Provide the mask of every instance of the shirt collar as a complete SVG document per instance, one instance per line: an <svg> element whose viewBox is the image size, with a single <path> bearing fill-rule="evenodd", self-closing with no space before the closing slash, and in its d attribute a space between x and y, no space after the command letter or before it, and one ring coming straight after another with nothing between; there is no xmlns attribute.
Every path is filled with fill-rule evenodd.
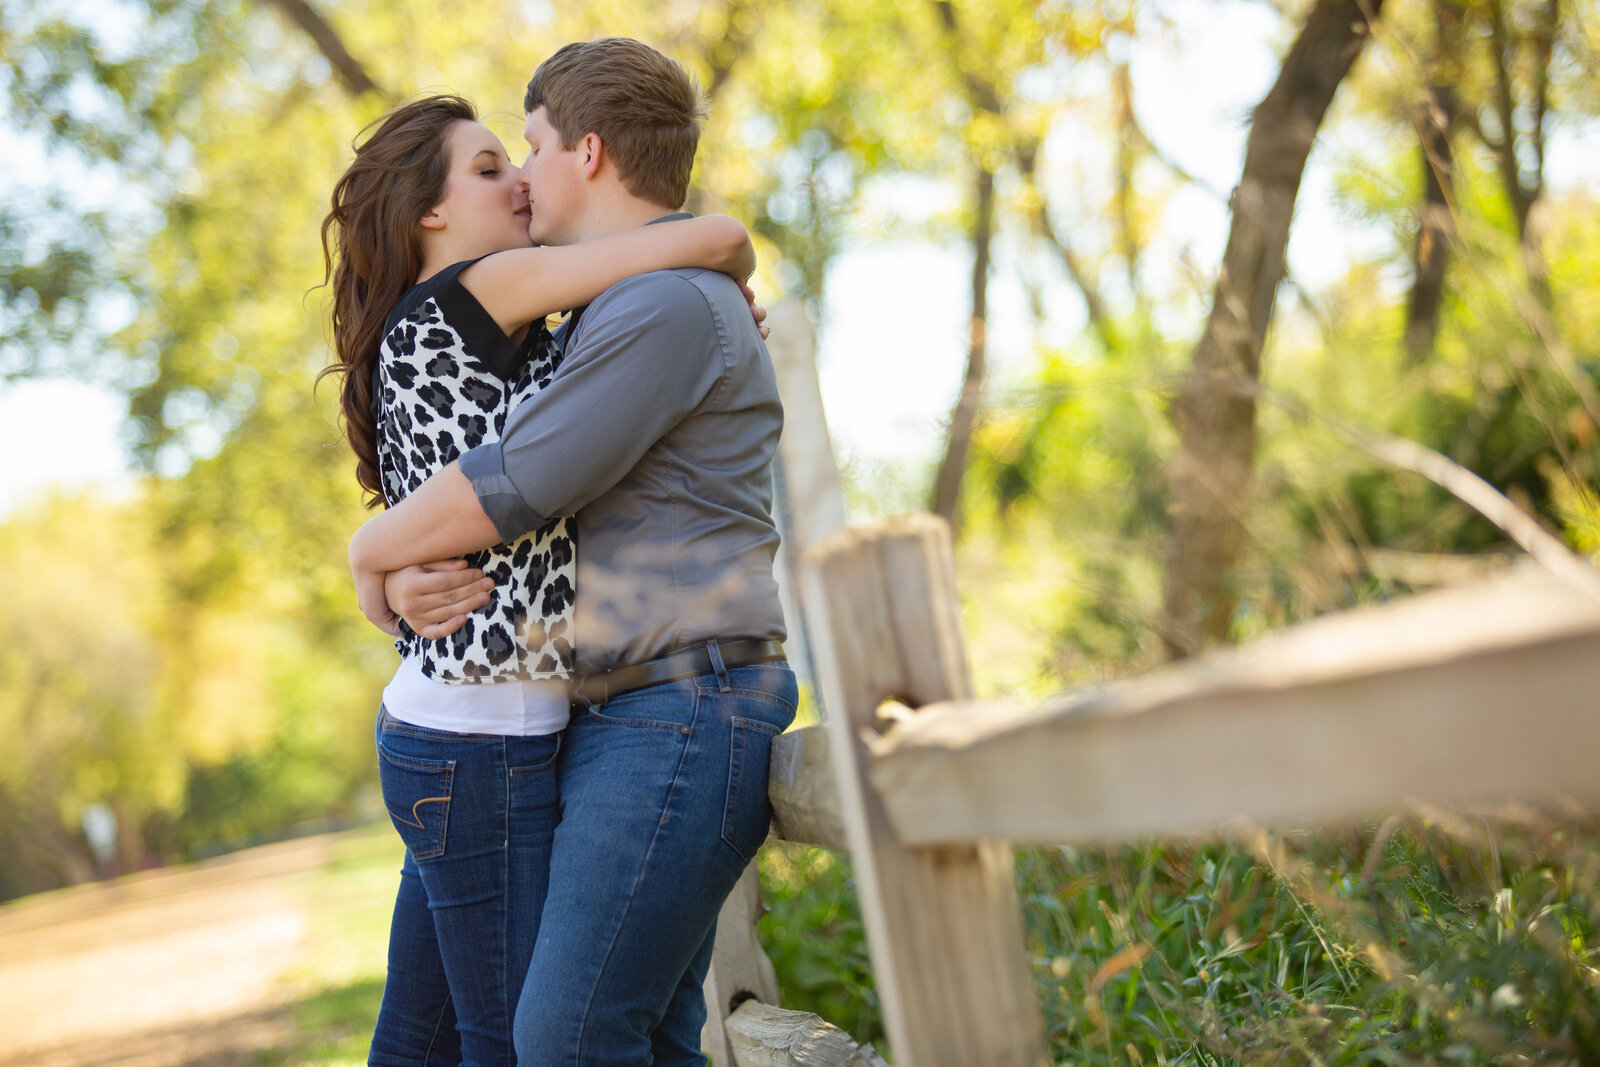
<svg viewBox="0 0 1600 1067"><path fill-rule="evenodd" d="M573 309L568 317L555 332L554 339L558 347L564 350L566 340L589 305L585 305ZM662 222L684 220L691 219L695 217L691 212L680 211L661 216L651 221L645 225L651 225Z"/></svg>

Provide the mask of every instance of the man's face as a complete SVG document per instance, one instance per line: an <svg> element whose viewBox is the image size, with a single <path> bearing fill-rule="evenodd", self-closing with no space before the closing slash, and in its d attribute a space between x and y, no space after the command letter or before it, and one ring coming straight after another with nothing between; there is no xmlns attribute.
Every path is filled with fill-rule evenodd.
<svg viewBox="0 0 1600 1067"><path fill-rule="evenodd" d="M562 148L560 135L550 123L545 109L541 106L527 115L524 132L530 153L520 172L527 191L530 209L528 234L535 243L543 245L559 245L572 243L586 199L584 173L585 148L581 140L571 151Z"/></svg>

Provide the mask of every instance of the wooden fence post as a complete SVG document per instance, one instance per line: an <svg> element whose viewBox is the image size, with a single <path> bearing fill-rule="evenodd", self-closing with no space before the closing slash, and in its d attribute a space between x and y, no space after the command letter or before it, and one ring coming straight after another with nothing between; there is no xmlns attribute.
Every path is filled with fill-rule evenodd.
<svg viewBox="0 0 1600 1067"><path fill-rule="evenodd" d="M768 343L785 412L785 427L778 446L789 485L789 508L793 522L786 534L791 547L802 551L845 523L841 480L825 418L815 362L814 334L802 302L789 299L772 307L767 320L773 331Z"/></svg>
<svg viewBox="0 0 1600 1067"><path fill-rule="evenodd" d="M775 501L784 540L778 564L780 590L790 635L785 647L803 678L813 657L808 654L797 591L793 587L793 562L801 550L845 522L840 479L825 421L815 365L814 333L802 303L791 299L771 307L768 321L773 330L768 344L785 410L785 427L778 454L786 477L786 500ZM707 1019L702 1035L702 1046L723 1067L739 1063L724 1024L741 1003L750 998L776 1007L780 1000L774 969L759 943L756 925L763 911L756 864L751 862L719 915L712 967L706 981Z"/></svg>
<svg viewBox="0 0 1600 1067"><path fill-rule="evenodd" d="M725 1029L726 1018L746 1000L753 999L765 1004L779 1004L779 991L774 967L758 943L757 924L763 909L756 866L753 860L723 906L718 918L712 965L704 985L708 1014L702 1034L702 1048L710 1053L718 1067L733 1067L737 1063Z"/></svg>
<svg viewBox="0 0 1600 1067"><path fill-rule="evenodd" d="M826 725L889 1044L899 1067L1040 1067L1048 1062L1014 884L1012 849L1001 842L984 842L916 849L901 845L866 775L868 755L861 739L877 729L876 711L891 697L912 706L972 697L947 524L932 515L913 515L837 531L806 553L801 570L823 688L831 712Z"/></svg>

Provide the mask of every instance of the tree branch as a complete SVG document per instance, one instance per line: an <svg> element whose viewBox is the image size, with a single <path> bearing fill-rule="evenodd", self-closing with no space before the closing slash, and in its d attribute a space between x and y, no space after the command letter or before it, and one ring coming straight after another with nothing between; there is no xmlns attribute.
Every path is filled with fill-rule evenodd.
<svg viewBox="0 0 1600 1067"><path fill-rule="evenodd" d="M931 510L959 528L959 494L974 424L981 401L986 365L987 284L990 265L994 215L994 175L981 167L976 175L975 216L969 238L974 257L971 275L972 313L969 322L969 352L966 371L958 400L952 411L945 452L936 476Z"/></svg>
<svg viewBox="0 0 1600 1067"><path fill-rule="evenodd" d="M1421 364L1431 352L1439 329L1446 268L1457 206L1455 200L1455 158L1453 136L1459 106L1453 86L1459 73L1459 13L1449 0L1433 0L1436 29L1436 51L1423 87L1424 103L1415 119L1424 174L1424 193L1413 257L1414 275L1407 306L1405 347L1409 363Z"/></svg>
<svg viewBox="0 0 1600 1067"><path fill-rule="evenodd" d="M1288 411L1298 422L1318 421L1358 449L1388 465L1419 475L1456 497L1496 527L1552 574L1595 601L1600 603L1600 572L1537 522L1500 491L1471 470L1420 443L1318 415L1309 405L1285 392L1274 390L1265 393L1265 397Z"/></svg>
<svg viewBox="0 0 1600 1067"><path fill-rule="evenodd" d="M1514 123L1515 104L1511 76L1512 44L1506 22L1503 0L1489 0L1492 61L1496 93L1495 104L1501 130L1498 144L1491 143L1517 223L1519 236L1525 233L1531 200L1523 185L1516 158L1516 133Z"/></svg>
<svg viewBox="0 0 1600 1067"><path fill-rule="evenodd" d="M1120 339L1108 313L1103 295L1075 250L1055 228L1049 209L1049 204L1037 182L1037 144L1016 146L1012 156L1020 174L1034 191L1030 212L1033 229L1056 253L1069 277L1084 299L1089 325L1099 337L1103 348L1109 353L1119 350Z"/></svg>
<svg viewBox="0 0 1600 1067"><path fill-rule="evenodd" d="M986 372L987 292L995 217L994 163L972 151L975 174L975 215L968 239L973 255L968 359L962 387L951 413L945 450L935 480L931 504L934 512L959 528L959 498L971 436L982 397L983 382ZM931 0L944 32L945 44L951 66L960 78L970 107L976 112L986 112L997 117L1003 112L998 87L963 60L962 49L964 35L951 0Z"/></svg>
<svg viewBox="0 0 1600 1067"><path fill-rule="evenodd" d="M328 62L350 95L358 97L370 92L385 96L389 95L368 75L363 65L354 58L330 23L306 0L258 0L274 7L304 32Z"/></svg>

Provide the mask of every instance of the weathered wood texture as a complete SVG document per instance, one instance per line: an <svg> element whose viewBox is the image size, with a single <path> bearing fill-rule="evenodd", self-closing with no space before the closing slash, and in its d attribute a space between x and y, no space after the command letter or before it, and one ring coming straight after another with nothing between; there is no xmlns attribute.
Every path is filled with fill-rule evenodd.
<svg viewBox="0 0 1600 1067"><path fill-rule="evenodd" d="M770 308L768 322L772 332L767 342L785 411L785 426L778 445L787 483L789 511L793 526L789 534L791 545L802 550L844 525L845 515L840 477L824 413L815 363L814 334L802 302L789 299Z"/></svg>
<svg viewBox="0 0 1600 1067"><path fill-rule="evenodd" d="M788 1010L750 1000L728 1018L727 1025L733 1067L887 1067L870 1045L859 1044L844 1031L813 1014Z"/></svg>
<svg viewBox="0 0 1600 1067"><path fill-rule="evenodd" d="M750 863L719 913L712 966L709 971L703 989L707 1007L707 1019L702 1031L702 1046L719 1064L736 1063L725 1021L736 1007L752 999L774 1005L780 1001L775 969L758 942L757 925L764 908L760 894L758 874L755 863Z"/></svg>
<svg viewBox="0 0 1600 1067"><path fill-rule="evenodd" d="M773 834L786 840L843 850L848 848L825 726L812 726L786 733L774 739L769 776L769 793L774 813Z"/></svg>
<svg viewBox="0 0 1600 1067"><path fill-rule="evenodd" d="M775 560L775 576L788 629L785 649L802 685L814 682L814 660L806 633L803 600L797 585L798 557L803 549L845 523L841 481L823 408L815 363L814 332L802 301L785 300L770 308L767 322L772 330L768 347L784 408L785 422L774 467L774 512L782 539Z"/></svg>
<svg viewBox="0 0 1600 1067"><path fill-rule="evenodd" d="M841 481L825 418L816 369L814 333L802 301L788 299L770 308L768 322L772 329L768 344L785 409L785 429L778 446L785 474L789 528L784 531L783 557L790 559L845 524ZM818 726L791 731L775 739L770 773L775 835L789 840L842 849L846 847L824 729ZM785 647L804 678L810 665L803 630L803 597L791 587L784 606L790 632Z"/></svg>
<svg viewBox="0 0 1600 1067"><path fill-rule="evenodd" d="M922 514L839 531L805 554L801 571L830 715L827 725L842 810L892 1056L901 1067L1039 1067L1047 1061L1013 881L1012 850L996 842L918 850L898 842L880 801L866 783L867 755L859 739L873 730L880 702L895 697L913 708L936 701L971 698L972 690L956 596L948 525Z"/></svg>
<svg viewBox="0 0 1600 1067"><path fill-rule="evenodd" d="M1036 707L958 703L927 709L877 743L870 777L901 840L919 844L992 838L1043 843L1127 840L1147 835L1209 830L1236 818L1265 822L1344 819L1411 798L1438 801L1557 798L1600 802L1600 718L1594 701L1600 672L1600 603L1539 571L1521 570L1491 583L1444 591L1318 620L1227 654L1217 654L1099 691L1068 696Z"/></svg>

